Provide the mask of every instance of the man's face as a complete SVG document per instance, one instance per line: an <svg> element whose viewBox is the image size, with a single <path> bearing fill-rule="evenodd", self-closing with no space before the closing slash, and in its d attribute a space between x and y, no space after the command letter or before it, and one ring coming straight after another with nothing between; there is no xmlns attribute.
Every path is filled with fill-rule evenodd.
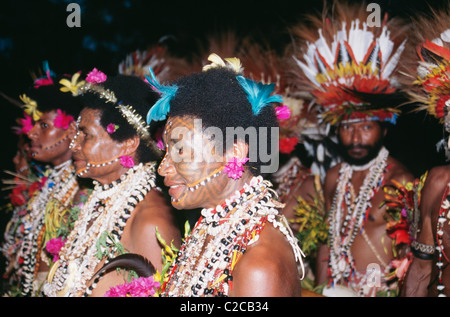
<svg viewBox="0 0 450 317"><path fill-rule="evenodd" d="M178 209L186 209L203 208L211 205L215 206L216 197L222 192L228 182L227 177L220 172L225 164L217 158L212 147L207 147L213 142L194 125L194 119L189 117L173 117L168 119L162 138L166 149L166 153L158 169L158 173L164 177L164 183L169 189L169 194L172 199L172 205ZM209 149L202 152L200 157L196 157L196 150L204 148Z"/></svg>
<svg viewBox="0 0 450 317"><path fill-rule="evenodd" d="M342 155L345 161L353 165L364 165L376 157L383 144L383 140L386 133L386 130L380 126L379 122L375 121L362 121L364 122L350 123L342 123L338 129L338 136L342 149Z"/></svg>
<svg viewBox="0 0 450 317"><path fill-rule="evenodd" d="M70 129L65 130L65 129L54 127L54 121L58 114L56 110L53 110L48 112L44 112L39 119L28 133L28 135L31 141L30 148L30 153L33 159L41 162L52 163L59 162L61 159L69 154L69 159L71 154L69 149L70 139ZM62 163L66 160L62 159Z"/></svg>
<svg viewBox="0 0 450 317"><path fill-rule="evenodd" d="M122 144L113 140L105 129L100 125L100 111L92 109L86 108L80 112L80 119L77 130L77 135L73 143L72 151L74 152L73 157L75 167L78 174L87 168L88 163L96 164L107 163L119 156ZM97 179L101 179L115 170L120 167L120 163L116 162L113 164L106 164L105 166L90 168L82 177Z"/></svg>

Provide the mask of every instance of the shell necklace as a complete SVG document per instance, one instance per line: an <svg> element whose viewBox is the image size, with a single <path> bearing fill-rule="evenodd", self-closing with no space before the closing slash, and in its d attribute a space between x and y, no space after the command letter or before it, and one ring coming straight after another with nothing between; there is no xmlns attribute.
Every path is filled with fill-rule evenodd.
<svg viewBox="0 0 450 317"><path fill-rule="evenodd" d="M281 204L272 199L271 184L260 176L253 178L242 190L237 192L223 203L215 208L202 209L202 216L196 224L192 232L186 239L180 250L179 255L172 265L168 280L163 286L162 296L227 296L229 291L232 287L233 270L239 259L249 246L258 240L261 231L267 222L270 222L286 236L292 247L297 261L303 265L302 258L303 254L298 245L298 241L293 235L286 222L282 222L284 218L277 209Z"/></svg>
<svg viewBox="0 0 450 317"><path fill-rule="evenodd" d="M355 269L354 259L351 253L351 247L356 236L361 231L366 213L371 207L371 200L373 196L378 190L383 180L388 158L389 152L383 147L375 159L371 161L369 168L369 172L366 176L357 197L353 202L351 199L350 187L353 171L352 167L344 162L339 172L339 177L336 192L330 211L329 223L330 227L329 231L330 235L329 241L330 245L329 274L331 274L331 283L337 284L343 280L348 283ZM347 215L344 214L347 209Z"/></svg>
<svg viewBox="0 0 450 317"><path fill-rule="evenodd" d="M150 190L155 187L155 163L150 163L143 165L142 163L132 168L111 186L104 187L97 183L91 195L81 211L67 240L59 255L60 259L54 266L49 273L47 281L43 289L46 296L73 297L89 296L98 281L98 278L92 286L87 286L98 265L102 260L114 257L127 221L137 204L142 201ZM99 245L100 238L107 236L106 247Z"/></svg>

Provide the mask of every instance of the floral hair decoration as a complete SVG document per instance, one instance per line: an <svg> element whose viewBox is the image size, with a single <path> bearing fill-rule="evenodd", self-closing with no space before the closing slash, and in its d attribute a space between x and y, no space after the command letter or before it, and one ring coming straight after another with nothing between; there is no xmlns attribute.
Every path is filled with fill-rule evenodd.
<svg viewBox="0 0 450 317"><path fill-rule="evenodd" d="M34 121L38 121L42 115L42 111L41 113L37 108L37 102L28 97L26 94L24 94L19 96L19 97L24 104L24 112L31 117Z"/></svg>
<svg viewBox="0 0 450 317"><path fill-rule="evenodd" d="M63 86L59 89L63 92L71 92L73 96L77 96L79 88L85 84L84 80L79 81L79 76L80 78L81 74L82 73L78 72L72 76L71 80L69 80L65 78L62 79L58 82Z"/></svg>
<svg viewBox="0 0 450 317"><path fill-rule="evenodd" d="M401 102L399 96L398 85L394 76L407 41L401 33L404 28L394 25L396 20L388 20L386 16L381 27L369 27L366 22L367 12L361 8L353 18L344 7L339 9L342 15L331 19L325 18L317 18L317 29L303 29L298 33L300 37L307 39L316 38L313 42L306 41L303 52L301 56L294 54L293 58L301 71L300 75L306 84L310 93L316 98L316 102L322 109L321 117L323 121L334 125L344 121L354 122L364 120L376 120L396 123L396 119L400 112L397 108ZM390 34L394 31L400 34L400 41Z"/></svg>
<svg viewBox="0 0 450 317"><path fill-rule="evenodd" d="M119 110L121 114L126 120L137 132L141 138L146 144L154 149L155 153L160 152L155 143L152 139L149 131L149 127L139 113L130 105L126 105L117 99L113 91L104 88L101 84L108 77L103 73L95 68L88 74L88 77L85 83L80 86L76 93L77 95L81 95L87 92L92 92L98 95L99 98L104 99L106 103L110 103L115 104L115 108ZM115 124L113 132L112 126L108 125L107 129L108 133L113 133L120 127Z"/></svg>
<svg viewBox="0 0 450 317"><path fill-rule="evenodd" d="M96 68L95 67L92 71L87 74L86 81L93 84L104 83L102 82L106 81L107 77L104 73L100 71Z"/></svg>
<svg viewBox="0 0 450 317"><path fill-rule="evenodd" d="M119 130L119 125L118 125L111 123L107 125L107 129L106 129L109 134L110 134L114 133L118 128Z"/></svg>
<svg viewBox="0 0 450 317"><path fill-rule="evenodd" d="M74 117L72 115L68 115L63 111L62 111L59 109L57 109L57 115L54 120L54 126L65 130L69 128L70 123L74 121Z"/></svg>

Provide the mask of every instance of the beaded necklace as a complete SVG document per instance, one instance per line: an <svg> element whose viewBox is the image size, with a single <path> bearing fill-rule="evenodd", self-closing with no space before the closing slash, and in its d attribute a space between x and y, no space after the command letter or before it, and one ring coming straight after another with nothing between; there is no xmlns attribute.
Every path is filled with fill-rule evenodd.
<svg viewBox="0 0 450 317"><path fill-rule="evenodd" d="M281 201L283 201L290 196L291 191L295 185L299 187L308 176L311 175L311 172L303 167L301 161L297 157L293 157L286 165L275 174L274 173L273 178L274 182L278 184L276 191Z"/></svg>
<svg viewBox="0 0 450 317"><path fill-rule="evenodd" d="M444 252L443 240L444 230L444 226L445 222L449 219L450 215L449 211L450 207L450 198L449 191L450 183L448 183L445 190L443 197L441 206L439 212L437 226L437 233L436 231L437 239L437 244L436 249L438 252L438 260L436 263L438 270L438 283L437 287L438 293L438 297L447 297L444 293L445 286L442 279L443 270L444 264L443 259L445 258L449 264L450 262L449 260Z"/></svg>
<svg viewBox="0 0 450 317"><path fill-rule="evenodd" d="M330 227L329 232L330 256L328 269L332 284L338 284L343 280L347 285L355 271L355 264L354 259L351 253L351 247L356 236L361 231L365 217L368 211L372 207L370 201L379 188L383 180L387 162L388 152L383 146L376 158L372 160L369 168L369 172L365 178L358 195L356 199L352 202L351 195L351 180L353 172L352 167L344 162L339 172L339 177L336 192L330 211L329 223ZM347 209L347 213L344 220L343 218Z"/></svg>
<svg viewBox="0 0 450 317"><path fill-rule="evenodd" d="M248 247L259 239L260 232L269 221L286 236L294 251L296 260L301 264L303 270L302 256L304 256L298 245L298 241L292 234L286 223L280 222L285 220L276 208L281 205L271 198L270 182L264 180L260 177L255 177L239 191L224 203L214 208L201 210L202 215L190 234L183 243L177 258L172 265L171 272L167 281L162 288L162 296L227 296L232 287L233 275L233 270L240 257L244 254ZM207 241L210 236L211 240Z"/></svg>
<svg viewBox="0 0 450 317"><path fill-rule="evenodd" d="M23 238L22 245L17 256L18 260L23 261L20 279L22 296L30 296L33 291L33 282L36 278L39 270L39 265L43 246L43 236L45 232L45 214L52 211L46 210L50 201L56 200L62 204L66 208L77 191L78 185L75 174L75 170L71 160L69 160L51 170L49 175L42 189L33 196L27 206L28 212L24 219L24 226L25 232Z"/></svg>
<svg viewBox="0 0 450 317"><path fill-rule="evenodd" d="M43 289L44 294L48 296L71 297L89 296L102 275L96 279L92 285L88 285L99 263L104 259L108 262L118 251L117 247L120 242L126 223L135 207L142 201L150 190L155 187L155 170L154 163L141 164L130 169L116 181L106 186L96 183L92 193L83 207L65 244L59 254L59 259L52 268ZM108 236L106 246L98 244L105 232Z"/></svg>

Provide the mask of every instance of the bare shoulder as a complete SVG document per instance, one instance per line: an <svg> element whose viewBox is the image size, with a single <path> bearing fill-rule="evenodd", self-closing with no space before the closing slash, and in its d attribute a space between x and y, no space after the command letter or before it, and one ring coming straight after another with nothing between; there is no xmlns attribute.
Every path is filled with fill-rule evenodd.
<svg viewBox="0 0 450 317"><path fill-rule="evenodd" d="M160 192L156 190L151 190L146 196L145 198L136 208L131 224L132 235L138 235L145 239L151 237L155 237L156 229L168 243L173 240L179 245L180 236L179 229L177 228L175 219L174 219L171 207Z"/></svg>
<svg viewBox="0 0 450 317"><path fill-rule="evenodd" d="M343 163L339 163L329 169L328 170L326 173L324 183L324 191L326 192L330 191L330 188L334 188L336 186L339 175L339 172L341 168L342 164Z"/></svg>
<svg viewBox="0 0 450 317"><path fill-rule="evenodd" d="M300 277L292 248L284 235L270 224L267 224L262 231L259 239L255 244L251 245L239 261L233 274L234 287L232 296L265 296L269 297L284 296L299 296L301 292Z"/></svg>
<svg viewBox="0 0 450 317"><path fill-rule="evenodd" d="M402 184L409 182L412 182L414 179L414 175L408 170L406 166L396 159L392 157L389 157L387 163L389 168L388 172L386 176L386 181L394 180Z"/></svg>
<svg viewBox="0 0 450 317"><path fill-rule="evenodd" d="M425 205L429 202L431 204L436 200L440 200L444 190L446 186L450 181L450 166L438 166L431 169L428 174L422 191L422 195L423 199L422 200Z"/></svg>

